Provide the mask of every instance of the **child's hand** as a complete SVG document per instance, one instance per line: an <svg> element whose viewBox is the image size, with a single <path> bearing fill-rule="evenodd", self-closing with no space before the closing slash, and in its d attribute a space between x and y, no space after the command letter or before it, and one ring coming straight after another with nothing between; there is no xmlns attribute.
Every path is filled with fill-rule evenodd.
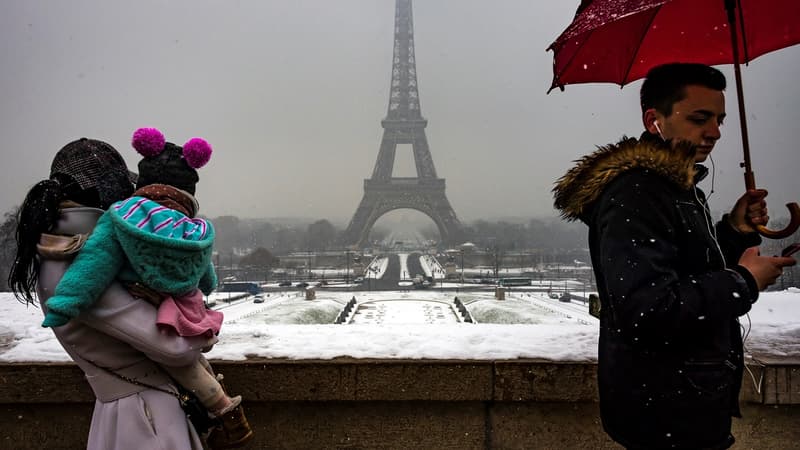
<svg viewBox="0 0 800 450"><path fill-rule="evenodd" d="M129 293L134 297L145 300L157 307L161 304L164 299L163 295L157 291L139 282L132 282L124 284Z"/></svg>
<svg viewBox="0 0 800 450"><path fill-rule="evenodd" d="M205 347L202 347L201 352L205 353L209 352L218 341L218 337L216 336L212 336Z"/></svg>

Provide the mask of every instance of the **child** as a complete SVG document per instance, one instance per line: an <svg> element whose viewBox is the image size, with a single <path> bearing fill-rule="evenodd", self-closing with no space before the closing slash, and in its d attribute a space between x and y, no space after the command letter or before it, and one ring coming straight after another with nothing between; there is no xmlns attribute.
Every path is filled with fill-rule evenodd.
<svg viewBox="0 0 800 450"><path fill-rule="evenodd" d="M140 163L137 188L132 197L115 203L103 214L83 248L59 283L54 296L46 301L47 313L42 326L51 327L63 325L93 304L114 279L120 279L135 296L154 302L158 307L157 324L182 336L217 335L224 317L221 312L205 309L203 293L209 294L216 286L217 279L210 260L215 230L210 222L195 217L199 206L194 198L195 186L199 179L196 170L209 162L212 150L206 141L199 138L190 139L182 148L166 141L162 133L155 128L141 128L133 134L132 146L144 157ZM213 448L241 445L252 439L252 432L240 407L241 396L228 397L203 358L190 366L182 368L164 368L179 384L193 391L213 415L222 418L222 430L208 437L218 442Z"/></svg>

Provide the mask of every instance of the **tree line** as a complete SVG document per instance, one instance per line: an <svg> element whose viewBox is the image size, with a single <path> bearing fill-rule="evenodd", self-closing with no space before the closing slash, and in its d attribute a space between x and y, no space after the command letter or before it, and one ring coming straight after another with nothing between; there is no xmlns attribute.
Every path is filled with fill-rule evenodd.
<svg viewBox="0 0 800 450"><path fill-rule="evenodd" d="M215 249L219 264L226 265L230 262L252 267L271 267L276 265L280 256L302 251L319 252L343 249L338 239L342 231L326 219L278 223L263 219L241 219L235 216L227 215L211 218L216 230ZM478 248L501 256L510 252L532 250L543 252L560 252L568 255L571 250L587 248L587 229L583 224L563 222L557 219L530 219L520 222L477 220L464 226L464 237ZM0 233L0 290L8 291L8 275L16 250L15 234L17 219L17 207L4 213ZM764 239L761 248L762 254L779 254L781 249L791 243L800 241L800 230L788 238L777 240ZM787 269L775 287L800 286L800 269L793 267ZM439 231L432 225L419 230L424 237L436 242L439 238ZM389 235L389 230L377 227L371 231L370 240L379 241ZM788 218L780 218L770 221L770 228L781 229L788 223Z"/></svg>

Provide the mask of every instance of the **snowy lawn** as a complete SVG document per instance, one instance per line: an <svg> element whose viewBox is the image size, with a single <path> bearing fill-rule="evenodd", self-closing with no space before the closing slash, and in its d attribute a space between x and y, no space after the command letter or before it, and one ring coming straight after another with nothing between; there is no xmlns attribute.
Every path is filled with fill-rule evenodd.
<svg viewBox="0 0 800 450"><path fill-rule="evenodd" d="M478 323L421 324L395 317L393 323L337 325L331 324L344 304L353 296L361 303L403 301L451 302L454 294L429 290L384 292L317 292L318 300L307 301L297 292L269 296L264 303L254 304L249 298L216 307L226 315L219 342L208 355L209 359L241 360L251 357L301 359L329 359L339 357L369 358L497 360L527 358L567 361L595 361L598 330L597 322L582 321L581 304L549 302L543 294L512 293L506 301L492 300L491 293L463 292L459 295ZM793 288L786 291L763 293L747 318L742 319L743 326L749 331L745 347L755 355L800 358L800 289ZM28 308L16 301L10 293L0 293L0 362L70 361L50 330L41 327L42 314L38 308Z"/></svg>

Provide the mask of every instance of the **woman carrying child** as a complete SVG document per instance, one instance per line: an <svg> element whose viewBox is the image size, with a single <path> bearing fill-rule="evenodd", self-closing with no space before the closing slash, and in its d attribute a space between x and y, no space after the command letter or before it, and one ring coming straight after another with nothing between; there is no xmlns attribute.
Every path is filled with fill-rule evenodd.
<svg viewBox="0 0 800 450"><path fill-rule="evenodd" d="M93 305L111 282L116 279L141 298L158 306L157 326L183 337L202 335L210 337L218 334L222 321L222 313L205 308L203 293L209 294L216 286L217 280L210 260L215 230L209 221L196 217L198 206L194 196L196 184L199 180L196 169L205 165L210 159L212 148L201 138L192 138L182 147L167 142L157 129L143 127L134 133L133 146L144 157L140 163L137 189L131 197L114 203L100 218L92 234L46 304L47 312L43 326L57 327L65 324ZM192 391L213 416L219 418L219 427L213 430L208 439L211 448L234 448L245 444L254 436L241 408L241 396L228 397L213 374L204 358L200 357L189 366L164 368L177 383Z"/></svg>
<svg viewBox="0 0 800 450"><path fill-rule="evenodd" d="M162 368L187 366L201 357L201 349L211 348L217 337L165 335L154 326L157 311L151 304L134 298L117 282L110 285L94 306L63 326L52 329L64 349L85 374L96 398L87 443L88 450L120 450L152 448L200 450L204 446L174 396L155 389L128 383L97 367L101 365L124 375L162 389L172 389L172 381ZM97 220L110 205L131 195L133 186L125 161L113 147L102 141L83 138L66 144L54 157L48 179L40 181L30 189L20 209L16 234L17 251L8 282L18 299L27 304L44 304L51 295L70 262L80 251Z"/></svg>

